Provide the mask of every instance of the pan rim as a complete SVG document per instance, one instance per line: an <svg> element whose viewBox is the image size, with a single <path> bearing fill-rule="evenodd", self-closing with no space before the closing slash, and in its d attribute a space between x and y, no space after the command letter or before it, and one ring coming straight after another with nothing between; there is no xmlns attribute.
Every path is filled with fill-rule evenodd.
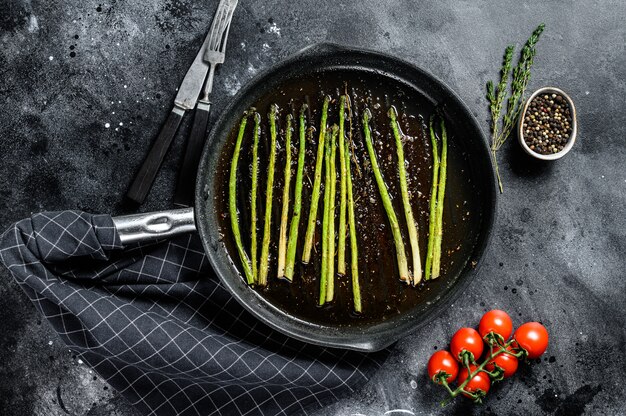
<svg viewBox="0 0 626 416"><path fill-rule="evenodd" d="M484 133L469 108L456 92L432 74L413 64L391 55L375 51L326 43L309 46L291 57L267 68L248 82L232 99L216 121L209 135L203 152L196 182L196 222L206 252L212 267L222 283L238 302L258 319L283 334L305 342L322 346L372 352L383 349L404 336L433 320L468 287L478 273L483 259L490 246L497 212L498 196L495 175L491 166L492 159ZM478 136L474 141L481 148L476 152L484 154L490 163L487 180L492 185L484 188L489 191L483 202L490 212L483 212L482 225L470 257L476 264L472 269L464 268L454 283L440 294L430 308L420 316L418 322L402 322L401 318L408 313L401 314L392 319L399 323L394 327L382 326L382 322L368 327L333 327L307 321L291 315L264 299L258 292L247 287L240 273L232 261L225 263L219 251L229 258L226 248L219 240L219 229L211 230L210 224L217 226L217 214L213 209L214 178L207 178L206 172L219 161L221 152L216 151L216 146L223 146L224 140L217 140L219 133L217 127L223 125L242 99L262 81L308 57L336 56L338 52L380 58L381 62L393 62L411 71L415 77L426 78L446 95L463 114L467 122ZM252 300L264 302L263 308L247 303ZM241 283L246 286L246 290L241 290ZM329 330L337 333L329 336Z"/></svg>

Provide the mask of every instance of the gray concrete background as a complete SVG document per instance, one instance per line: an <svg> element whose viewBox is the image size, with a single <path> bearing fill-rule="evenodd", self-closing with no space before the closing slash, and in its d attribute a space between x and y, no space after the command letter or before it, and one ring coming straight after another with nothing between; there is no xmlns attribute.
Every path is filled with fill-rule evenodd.
<svg viewBox="0 0 626 416"><path fill-rule="evenodd" d="M569 156L555 163L537 164L524 157L513 139L500 152L502 176L505 183L493 245L485 259L481 275L462 298L435 322L399 342L385 368L362 390L319 413L327 415L380 415L394 409L405 409L417 414L625 414L626 280L624 275L626 243L625 97L626 93L626 3L619 1L526 2L514 1L431 2L363 0L358 2L318 0L293 2L241 0L233 20L227 60L216 78L214 112L219 113L232 95L259 71L314 42L328 41L385 51L424 67L452 87L467 103L486 130L488 118L484 82L495 77L506 43L522 44L539 22L546 22L529 89L550 85L563 88L575 99L579 117L579 140ZM0 0L0 228L37 211L72 208L95 212L122 213L122 197L172 103L178 85L195 54L210 23L217 1L179 0L112 1ZM38 314L4 269L0 275L0 415L136 415L135 411L115 392L72 355ZM425 365L432 350L444 347L457 327L476 324L482 312L495 307L509 311L517 325L527 320L542 320L550 330L551 342L543 362L524 366L516 377L495 387L484 405L476 408L460 402L441 410L437 405L444 392L427 382ZM179 136L143 209L151 210L170 206L182 142Z"/></svg>

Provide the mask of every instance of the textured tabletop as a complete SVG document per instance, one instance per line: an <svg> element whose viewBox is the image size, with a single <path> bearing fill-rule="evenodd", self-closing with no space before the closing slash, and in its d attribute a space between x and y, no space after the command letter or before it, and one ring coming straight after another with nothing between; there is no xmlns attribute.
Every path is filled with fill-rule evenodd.
<svg viewBox="0 0 626 416"><path fill-rule="evenodd" d="M419 65L445 82L464 100L486 131L489 125L484 83L496 77L505 45L515 42L520 47L540 21L547 25L539 46L529 90L548 85L564 88L577 104L579 135L572 152L558 162L537 164L526 158L513 137L499 152L504 184L492 246L485 258L480 275L469 288L440 318L399 342L383 370L361 390L319 413L326 415L380 415L398 408L417 414L625 414L626 282L626 133L626 25L626 3L619 1L594 2L440 1L429 3L404 0L318 1L241 0L231 27L226 63L219 69L214 88L214 118L237 91L260 71L311 44L326 41L384 51ZM71 208L103 213L125 213L122 197L172 105L176 89L201 44L218 1L152 0L134 2L0 0L0 228L33 212ZM0 415L136 415L136 411L68 351L3 269L0 278ZM494 387L485 404L476 408L461 400L442 410L438 404L444 392L428 382L424 367L433 350L444 347L458 326L475 325L483 312L493 307L508 310L517 325L527 320L541 320L550 330L551 342L543 362L523 366L515 377ZM170 207L183 142L179 135L142 210Z"/></svg>

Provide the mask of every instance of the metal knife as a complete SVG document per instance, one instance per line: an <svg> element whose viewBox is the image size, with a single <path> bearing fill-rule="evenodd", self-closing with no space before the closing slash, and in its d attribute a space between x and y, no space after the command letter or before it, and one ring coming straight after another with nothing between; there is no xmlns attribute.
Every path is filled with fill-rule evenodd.
<svg viewBox="0 0 626 416"><path fill-rule="evenodd" d="M129 189L127 193L128 198L140 204L144 201L152 185L186 111L193 110L204 85L206 76L210 69L209 64L204 59L205 51L216 35L214 28L216 21L220 21L226 16L232 16L231 7L232 0L221 0L219 5L210 30L192 64L188 70L180 86L176 97L174 106Z"/></svg>
<svg viewBox="0 0 626 416"><path fill-rule="evenodd" d="M212 90L213 80L216 67L224 62L226 46L231 22L238 0L228 0L226 9L222 15L216 15L210 31L211 39L204 52L203 59L210 64L210 70L203 89L202 97L198 101L195 112L193 126L187 144L183 161L180 167L174 199L175 206L188 206L193 204L194 196L194 188L197 170L205 140L211 103L209 97Z"/></svg>

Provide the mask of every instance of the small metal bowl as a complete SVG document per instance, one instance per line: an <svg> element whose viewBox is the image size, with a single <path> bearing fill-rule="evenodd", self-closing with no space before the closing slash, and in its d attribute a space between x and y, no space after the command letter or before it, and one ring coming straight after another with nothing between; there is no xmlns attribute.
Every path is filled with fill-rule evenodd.
<svg viewBox="0 0 626 416"><path fill-rule="evenodd" d="M519 118L518 127L518 138L521 145L527 154L537 159L549 161L559 159L569 152L575 143L577 134L577 129L576 110L572 100L563 90L553 87L544 87L535 91L526 101ZM557 94L563 96L569 106L571 114L572 120L571 124L572 130L570 137L568 141L562 150L556 153L544 155L531 150L524 139L523 122L529 105L534 98L542 94Z"/></svg>

